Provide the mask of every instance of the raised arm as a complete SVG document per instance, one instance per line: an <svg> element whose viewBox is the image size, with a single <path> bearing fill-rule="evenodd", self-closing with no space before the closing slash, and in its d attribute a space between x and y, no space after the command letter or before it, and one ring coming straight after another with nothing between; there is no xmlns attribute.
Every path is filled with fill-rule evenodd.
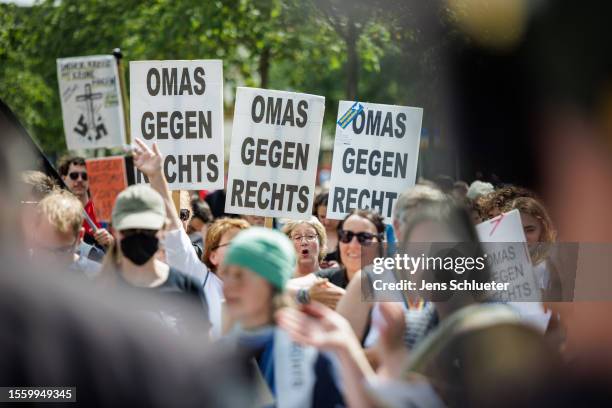
<svg viewBox="0 0 612 408"><path fill-rule="evenodd" d="M372 307L372 303L362 301L361 284L361 275L362 271L359 271L351 280L346 289L346 293L340 300L336 308L337 312L346 319L347 319L358 339L362 342L366 334L368 319Z"/></svg>
<svg viewBox="0 0 612 408"><path fill-rule="evenodd" d="M134 166L148 177L151 187L157 191L163 198L165 205L167 217L169 220L169 229L173 230L182 228L182 224L173 202L171 193L164 175L162 166L163 160L163 156L159 150L157 143L153 143L152 150L139 139L134 139L136 146L133 152Z"/></svg>
<svg viewBox="0 0 612 408"><path fill-rule="evenodd" d="M137 146L134 151L134 165L148 177L151 185L163 198L165 205L167 217L170 220L169 229L165 236L166 250L166 260L169 265L187 274L195 277L202 282L205 278L208 271L205 264L200 261L193 248L191 242L183 228L178 215L162 169L163 156L159 150L157 144L153 144L153 149L151 149L138 139L134 139Z"/></svg>

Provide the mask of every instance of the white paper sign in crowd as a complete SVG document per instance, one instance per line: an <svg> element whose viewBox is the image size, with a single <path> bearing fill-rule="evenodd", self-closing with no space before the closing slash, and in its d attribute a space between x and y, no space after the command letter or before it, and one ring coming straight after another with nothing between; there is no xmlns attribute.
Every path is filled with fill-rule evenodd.
<svg viewBox="0 0 612 408"><path fill-rule="evenodd" d="M93 56L66 58L57 59L57 72L65 136L67 145L70 150L121 146L125 144L125 130L124 117L116 59L110 55Z"/></svg>
<svg viewBox="0 0 612 408"><path fill-rule="evenodd" d="M156 141L165 157L163 166L165 175L172 190L187 189L223 189L224 179L223 106L223 77L221 60L170 60L166 61L130 61L130 104L131 132L134 137L140 137L149 147ZM145 176L136 170L135 182L142 182Z"/></svg>
<svg viewBox="0 0 612 408"><path fill-rule="evenodd" d="M239 87L236 96L230 153L225 211L229 213L303 219L310 216L313 203L321 133L324 111L324 97L308 94Z"/></svg>
<svg viewBox="0 0 612 408"><path fill-rule="evenodd" d="M491 275L491 280L498 282L509 282L508 290L501 292L491 292L495 300L504 301L537 301L541 299L540 291L536 281L523 230L519 210L513 210L477 225L476 229L484 250Z"/></svg>
<svg viewBox="0 0 612 408"><path fill-rule="evenodd" d="M337 125L336 129L327 213L328 218L341 219L354 208L374 209L390 221L394 204L400 193L411 187L415 184L423 109L419 108L368 103L361 103L364 107L344 129ZM355 102L339 101L338 120L353 106Z"/></svg>

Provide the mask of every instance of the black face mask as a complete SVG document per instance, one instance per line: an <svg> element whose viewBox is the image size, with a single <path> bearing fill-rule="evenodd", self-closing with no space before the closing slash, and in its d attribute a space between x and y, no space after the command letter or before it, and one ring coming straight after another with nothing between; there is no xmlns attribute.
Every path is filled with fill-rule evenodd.
<svg viewBox="0 0 612 408"><path fill-rule="evenodd" d="M134 233L122 239L120 244L123 255L135 264L141 266L151 259L158 249L159 241L155 235L140 233Z"/></svg>

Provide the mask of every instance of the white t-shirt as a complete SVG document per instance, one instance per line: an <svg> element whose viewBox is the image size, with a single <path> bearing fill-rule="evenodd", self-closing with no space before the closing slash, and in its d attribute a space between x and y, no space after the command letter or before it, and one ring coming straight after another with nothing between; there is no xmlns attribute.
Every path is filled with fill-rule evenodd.
<svg viewBox="0 0 612 408"><path fill-rule="evenodd" d="M181 228L166 232L164 243L166 254L166 261L168 265L182 272L195 278L202 284L208 305L209 313L209 318L212 325L211 332L211 338L215 340L221 336L222 330L222 305L224 301L223 292L223 284L216 274L212 273L208 268L198 257L186 232Z"/></svg>

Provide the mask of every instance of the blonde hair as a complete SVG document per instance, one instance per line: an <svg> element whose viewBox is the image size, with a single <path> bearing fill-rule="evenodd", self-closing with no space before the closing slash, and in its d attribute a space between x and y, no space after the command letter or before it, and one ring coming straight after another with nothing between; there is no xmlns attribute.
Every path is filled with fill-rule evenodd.
<svg viewBox="0 0 612 408"><path fill-rule="evenodd" d="M317 217L313 216L306 220L289 220L283 227L281 232L285 233L290 239L292 231L300 225L305 224L314 228L317 234L319 243L319 254L318 259L320 263L325 257L327 253L327 239L325 227L320 222Z"/></svg>
<svg viewBox="0 0 612 408"><path fill-rule="evenodd" d="M50 193L39 202L37 206L37 216L39 220L43 215L51 225L59 232L63 234L70 233L76 237L78 236L83 223L83 207L81 202L70 192L63 190L55 190Z"/></svg>
<svg viewBox="0 0 612 408"><path fill-rule="evenodd" d="M59 188L53 179L40 171L29 170L22 173L21 176L22 181L27 187L31 199L38 201L42 200L46 195Z"/></svg>
<svg viewBox="0 0 612 408"><path fill-rule="evenodd" d="M504 206L503 212L507 212L516 208L522 214L530 215L538 220L541 224L542 230L538 245L531 253L532 261L535 265L547 258L550 247L550 245L556 241L556 232L551 219L543 204L538 200L532 197L519 197Z"/></svg>

